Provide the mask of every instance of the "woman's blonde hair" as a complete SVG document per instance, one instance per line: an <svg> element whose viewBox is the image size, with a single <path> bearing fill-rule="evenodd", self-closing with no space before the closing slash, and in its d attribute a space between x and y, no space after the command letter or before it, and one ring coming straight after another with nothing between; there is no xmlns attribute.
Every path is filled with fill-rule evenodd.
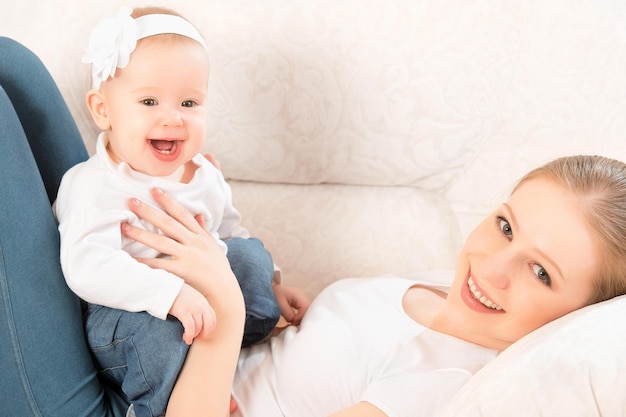
<svg viewBox="0 0 626 417"><path fill-rule="evenodd" d="M531 171L520 180L514 190L528 180L539 177L543 177L554 181L579 198L579 206L589 225L597 237L601 258L598 274L594 281L594 292L588 304L592 304L626 293L626 164L620 161L596 155L577 155L559 158ZM572 254L576 256L584 256L587 254Z"/></svg>

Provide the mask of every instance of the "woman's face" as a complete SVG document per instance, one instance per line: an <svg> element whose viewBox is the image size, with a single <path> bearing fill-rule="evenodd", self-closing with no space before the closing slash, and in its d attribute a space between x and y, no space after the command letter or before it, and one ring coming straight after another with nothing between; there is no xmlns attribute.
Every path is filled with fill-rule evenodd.
<svg viewBox="0 0 626 417"><path fill-rule="evenodd" d="M533 330L567 313L586 305L593 292L593 283L600 259L595 238L580 209L578 199L553 181L540 177L527 181L518 187L509 200L483 221L468 237L461 252L457 272L441 318L444 325L452 326L454 334L464 339L492 348L501 350Z"/></svg>

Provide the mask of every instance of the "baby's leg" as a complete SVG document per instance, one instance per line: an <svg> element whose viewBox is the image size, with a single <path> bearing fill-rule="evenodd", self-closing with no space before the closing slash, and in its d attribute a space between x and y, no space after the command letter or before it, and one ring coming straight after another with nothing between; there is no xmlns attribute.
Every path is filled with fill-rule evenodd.
<svg viewBox="0 0 626 417"><path fill-rule="evenodd" d="M188 351L189 346L182 340L183 328L180 322L170 315L167 320L162 320L143 312L135 313L89 304L86 322L87 338L99 372L115 386L120 388L131 404L137 417L154 417L164 415L169 398Z"/></svg>
<svg viewBox="0 0 626 417"><path fill-rule="evenodd" d="M280 310L273 292L272 285L274 270L272 258L259 239L253 238L246 239L234 238L227 241L228 250L227 255L229 262L242 290L246 309L246 320L242 345L243 347L253 344L262 340L270 334L276 325L280 317Z"/></svg>

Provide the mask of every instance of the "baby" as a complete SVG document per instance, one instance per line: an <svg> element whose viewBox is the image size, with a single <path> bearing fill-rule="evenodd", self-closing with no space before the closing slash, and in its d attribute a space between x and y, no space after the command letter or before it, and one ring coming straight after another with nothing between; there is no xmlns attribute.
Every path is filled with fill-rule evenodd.
<svg viewBox="0 0 626 417"><path fill-rule="evenodd" d="M88 160L73 167L63 177L56 204L61 240L61 262L68 286L87 303L86 328L88 341L99 369L121 387L131 403L137 416L164 415L166 404L188 348L194 338L208 336L215 324L215 315L204 295L185 282L184 277L149 267L135 259L160 257L159 252L124 238L119 229L123 222L154 230L153 226L141 222L129 209L128 202L133 196L152 203L151 189L165 190L196 216L201 225L214 235L226 254L242 290L247 311L243 346L261 341L272 332L282 312L288 321L298 322L309 302L297 289L280 285L280 274L262 243L241 226L239 212L233 207L231 191L220 170L200 154L207 131L209 62L206 44L197 29L180 16L166 9L147 8L133 11L124 7L116 16L103 20L92 32L84 62L91 63L93 85L86 98L88 108L96 125L101 129L95 154Z"/></svg>

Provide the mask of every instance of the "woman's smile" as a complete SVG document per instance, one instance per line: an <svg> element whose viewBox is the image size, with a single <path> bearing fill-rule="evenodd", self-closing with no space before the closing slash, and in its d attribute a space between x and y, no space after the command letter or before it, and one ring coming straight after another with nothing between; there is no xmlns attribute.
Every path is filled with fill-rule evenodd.
<svg viewBox="0 0 626 417"><path fill-rule="evenodd" d="M467 306L474 311L482 313L504 313L505 311L487 295L485 291L477 285L475 280L470 273L468 275L465 283L461 288L461 297Z"/></svg>
<svg viewBox="0 0 626 417"><path fill-rule="evenodd" d="M476 285L474 282L473 277L469 276L467 284L473 296L477 300L482 304L491 309L498 310L499 312L502 308L485 295L483 293Z"/></svg>

